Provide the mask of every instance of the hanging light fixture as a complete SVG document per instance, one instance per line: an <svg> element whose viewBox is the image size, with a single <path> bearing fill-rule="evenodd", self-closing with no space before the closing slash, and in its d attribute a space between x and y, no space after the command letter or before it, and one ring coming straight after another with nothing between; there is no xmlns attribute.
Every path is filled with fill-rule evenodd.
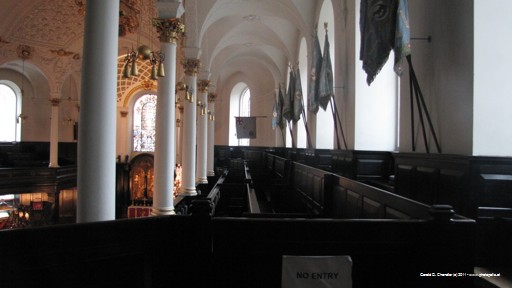
<svg viewBox="0 0 512 288"><path fill-rule="evenodd" d="M149 59L152 66L151 75L151 79L153 80L157 80L157 77L165 77L165 73L164 66L163 62L165 58L165 56L162 52L158 51L156 52L151 52L151 58ZM157 67L158 64L158 69Z"/></svg>
<svg viewBox="0 0 512 288"><path fill-rule="evenodd" d="M123 72L123 77L125 78L129 78L132 76L139 76L137 64L138 52L134 52L136 51L132 47L131 51L128 51L124 59L125 65L124 63Z"/></svg>

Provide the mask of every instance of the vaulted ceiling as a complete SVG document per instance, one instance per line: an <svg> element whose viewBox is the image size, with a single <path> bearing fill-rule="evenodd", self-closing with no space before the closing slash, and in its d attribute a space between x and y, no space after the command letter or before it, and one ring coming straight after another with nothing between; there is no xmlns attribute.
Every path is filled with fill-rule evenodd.
<svg viewBox="0 0 512 288"><path fill-rule="evenodd" d="M185 12L183 16L186 27L186 38L183 42L184 51L190 48L200 52L195 55L201 59L203 76L210 79L213 85L222 85L234 77L257 86L272 81L270 89L274 89L276 83L286 80L288 64L297 58L297 48L301 37L312 34L315 13L322 1L312 0L182 0ZM26 58L24 70L30 79L31 72L35 81L36 75L43 75L51 85L59 85L72 73L80 73L84 23L84 4L88 0L5 0L0 11L0 68L4 68L21 71L21 47L29 47L30 55ZM123 55L131 47L142 44L158 46L157 35L150 23L152 18L158 16L155 0L123 0L121 3L123 35L119 37L119 55Z"/></svg>

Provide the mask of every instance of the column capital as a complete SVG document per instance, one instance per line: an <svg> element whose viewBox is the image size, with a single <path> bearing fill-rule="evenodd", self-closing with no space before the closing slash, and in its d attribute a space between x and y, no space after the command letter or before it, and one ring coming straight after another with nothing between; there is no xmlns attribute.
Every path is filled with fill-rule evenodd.
<svg viewBox="0 0 512 288"><path fill-rule="evenodd" d="M48 100L50 101L52 106L57 107L55 106L59 106L61 99L59 98L52 98Z"/></svg>
<svg viewBox="0 0 512 288"><path fill-rule="evenodd" d="M185 32L185 25L181 21L181 19L177 18L166 18L168 19L160 18L153 18L153 26L155 26L159 35L160 42L171 43L177 43L178 39L184 36Z"/></svg>
<svg viewBox="0 0 512 288"><path fill-rule="evenodd" d="M196 76L199 68L200 68L200 60L198 59L194 59L190 58L192 59L184 59L182 60L182 64L185 70L185 74L188 76Z"/></svg>
<svg viewBox="0 0 512 288"><path fill-rule="evenodd" d="M208 95L208 101L209 103L214 102L215 102L216 98L217 98L217 94L213 92L210 92Z"/></svg>
<svg viewBox="0 0 512 288"><path fill-rule="evenodd" d="M203 92L208 92L209 84L210 86L210 81L208 80L198 80L197 83L198 91Z"/></svg>

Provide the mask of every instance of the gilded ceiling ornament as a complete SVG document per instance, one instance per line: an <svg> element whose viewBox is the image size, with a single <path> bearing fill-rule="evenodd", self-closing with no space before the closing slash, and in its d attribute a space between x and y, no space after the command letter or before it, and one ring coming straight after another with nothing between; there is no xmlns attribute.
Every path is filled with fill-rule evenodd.
<svg viewBox="0 0 512 288"><path fill-rule="evenodd" d="M85 2L85 0L75 0L75 4L76 4L78 8L78 11L79 15L80 15L84 16L86 11Z"/></svg>
<svg viewBox="0 0 512 288"><path fill-rule="evenodd" d="M148 91L152 89L153 85L153 81L151 80L142 80L141 84L140 85L144 90Z"/></svg>
<svg viewBox="0 0 512 288"><path fill-rule="evenodd" d="M27 45L18 45L17 50L17 54L19 58L24 60L31 59L32 57L32 53L34 52L35 48L31 46Z"/></svg>
<svg viewBox="0 0 512 288"><path fill-rule="evenodd" d="M50 52L55 55L61 57L69 56L74 54L74 52L68 51L65 50L61 48L61 49L56 50L50 49Z"/></svg>
<svg viewBox="0 0 512 288"><path fill-rule="evenodd" d="M0 38L0 44L9 44L10 42L1 37Z"/></svg>
<svg viewBox="0 0 512 288"><path fill-rule="evenodd" d="M119 24L119 35L120 37L124 36L128 33L135 33L140 26L139 19L141 12L139 5L139 0L120 0Z"/></svg>

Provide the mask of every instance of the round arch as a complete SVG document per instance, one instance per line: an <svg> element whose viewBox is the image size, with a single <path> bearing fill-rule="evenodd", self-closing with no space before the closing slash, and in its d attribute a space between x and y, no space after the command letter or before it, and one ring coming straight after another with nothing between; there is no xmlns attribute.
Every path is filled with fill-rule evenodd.
<svg viewBox="0 0 512 288"><path fill-rule="evenodd" d="M20 87L13 82L8 80L0 80L0 122L2 126L0 130L0 142L19 142L21 139L21 124L24 118L21 112L22 102L21 91Z"/></svg>

